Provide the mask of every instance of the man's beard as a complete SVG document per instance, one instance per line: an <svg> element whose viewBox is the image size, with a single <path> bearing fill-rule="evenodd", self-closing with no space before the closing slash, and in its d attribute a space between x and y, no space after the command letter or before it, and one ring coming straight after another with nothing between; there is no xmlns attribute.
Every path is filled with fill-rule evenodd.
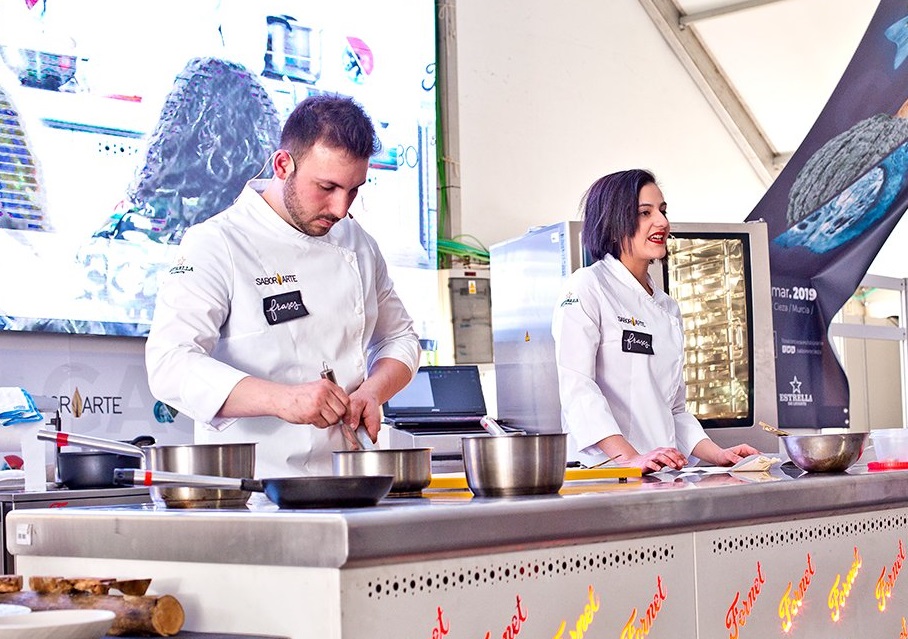
<svg viewBox="0 0 908 639"><path fill-rule="evenodd" d="M294 225L298 230L307 235L317 237L326 235L333 227L327 227L314 223L318 220L324 219L329 220L335 223L340 220L331 215L318 215L308 220L304 219L304 208L301 203L295 183L292 179L288 178L285 182L283 192L283 203Z"/></svg>

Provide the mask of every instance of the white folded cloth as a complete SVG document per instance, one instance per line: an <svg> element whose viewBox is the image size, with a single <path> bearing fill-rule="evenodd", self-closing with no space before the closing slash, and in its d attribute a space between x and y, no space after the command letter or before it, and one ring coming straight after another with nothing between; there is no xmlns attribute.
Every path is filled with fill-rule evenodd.
<svg viewBox="0 0 908 639"><path fill-rule="evenodd" d="M44 418L36 408L33 398L22 387L0 387L0 425L7 426L23 423L40 421Z"/></svg>

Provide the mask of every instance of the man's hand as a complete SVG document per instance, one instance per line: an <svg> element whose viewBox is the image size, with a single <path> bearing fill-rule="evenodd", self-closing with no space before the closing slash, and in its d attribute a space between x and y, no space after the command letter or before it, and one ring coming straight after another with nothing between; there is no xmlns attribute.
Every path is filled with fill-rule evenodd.
<svg viewBox="0 0 908 639"><path fill-rule="evenodd" d="M285 386L284 397L279 400L276 416L290 423L299 424L311 424L319 428L325 428L337 424L347 412L350 405L350 398L338 385L326 380L321 380L302 384Z"/></svg>
<svg viewBox="0 0 908 639"><path fill-rule="evenodd" d="M343 421L354 429L362 425L367 431L372 442L376 442L381 424L380 400L375 395L361 387L351 393L349 397L350 402Z"/></svg>

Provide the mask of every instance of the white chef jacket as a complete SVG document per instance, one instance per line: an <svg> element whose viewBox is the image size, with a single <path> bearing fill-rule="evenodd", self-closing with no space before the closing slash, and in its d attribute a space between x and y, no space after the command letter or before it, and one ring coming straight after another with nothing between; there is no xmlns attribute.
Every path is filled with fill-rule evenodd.
<svg viewBox="0 0 908 639"><path fill-rule="evenodd" d="M338 384L350 393L361 385L375 360L388 357L399 360L415 372L419 357L418 335L393 286L375 241L350 217L343 218L324 237L310 237L288 224L259 195L266 181L251 181L229 209L188 229L180 245L177 261L164 278L146 346L146 363L152 395L195 419L195 443L256 442L256 476L332 475L331 451L344 449L344 440L339 428L318 429L309 425L294 425L273 417L217 419L216 414L236 384L248 375L290 385L318 380L324 363L334 370Z"/></svg>
<svg viewBox="0 0 908 639"><path fill-rule="evenodd" d="M580 461L595 463L606 458L596 443L609 436L620 434L641 454L659 447L675 447L687 456L707 435L696 418L685 410L685 384L683 378L683 326L677 302L649 282L655 293L651 297L621 262L607 254L603 259L572 274L554 312L552 331L555 342L563 430L567 432Z"/></svg>

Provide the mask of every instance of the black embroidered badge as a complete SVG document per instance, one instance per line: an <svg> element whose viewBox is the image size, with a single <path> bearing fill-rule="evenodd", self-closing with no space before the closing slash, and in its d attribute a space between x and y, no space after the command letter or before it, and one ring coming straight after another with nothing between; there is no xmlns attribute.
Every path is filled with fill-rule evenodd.
<svg viewBox="0 0 908 639"><path fill-rule="evenodd" d="M293 291L288 293L267 297L263 299L263 310L266 320L270 326L308 315L308 311L303 304L300 291Z"/></svg>
<svg viewBox="0 0 908 639"><path fill-rule="evenodd" d="M632 331L624 330L622 336L622 351L626 352L646 354L650 355L654 354L653 347L653 337L649 334L636 331Z"/></svg>

